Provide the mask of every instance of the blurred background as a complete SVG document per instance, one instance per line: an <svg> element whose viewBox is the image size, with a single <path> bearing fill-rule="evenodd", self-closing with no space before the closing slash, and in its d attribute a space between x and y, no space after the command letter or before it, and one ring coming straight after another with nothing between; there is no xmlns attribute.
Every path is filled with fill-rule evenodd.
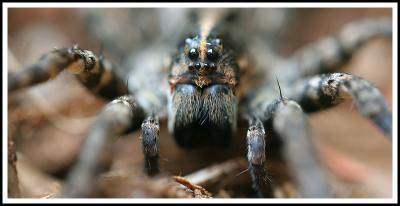
<svg viewBox="0 0 400 206"><path fill-rule="evenodd" d="M64 72L52 80L8 96L8 120L9 158L15 163L16 171L9 167L9 180L16 180L12 175L18 174L17 182L11 181L12 186L9 197L18 197L52 198L57 196L69 170L76 160L79 150L96 115L106 103L103 99L96 97L79 84L72 75ZM175 47L185 29L189 24L188 19L189 9L121 9L9 8L8 13L8 71L22 69L38 60L41 56L55 48L70 47L75 44L99 54L102 44L105 57L118 65L132 53L138 52L162 37L162 42ZM313 136L324 165L329 171L333 186L339 197L392 197L392 146L374 125L360 115L356 108L352 108L352 101L347 101L337 107L310 115ZM243 30L249 35L264 35L266 41L277 51L286 56L292 54L295 50L324 36L334 34L345 24L354 20L370 17L392 16L391 10L367 8L357 9L239 9L243 14ZM391 39L377 38L360 48L348 63L338 70L355 74L369 80L383 92L391 108L392 98L392 43ZM164 173L172 175L185 175L209 165L237 156L245 157L246 146L242 140L230 152L214 153L206 155L178 148L167 131L166 122L162 121L160 138L161 144L161 169ZM142 175L143 160L138 131L114 140L109 156L112 161L110 170L138 176ZM252 197L251 183L246 181L238 188L224 188L229 197ZM106 196L121 196L130 195L126 190L105 192ZM245 124L238 136L245 138ZM279 176L279 170L272 175ZM248 180L249 173L244 173Z"/></svg>

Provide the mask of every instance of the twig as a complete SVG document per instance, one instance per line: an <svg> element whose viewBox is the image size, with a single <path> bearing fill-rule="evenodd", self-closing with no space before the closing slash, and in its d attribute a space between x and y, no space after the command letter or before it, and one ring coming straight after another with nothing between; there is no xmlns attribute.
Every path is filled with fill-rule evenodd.
<svg viewBox="0 0 400 206"><path fill-rule="evenodd" d="M243 158L235 158L237 159L232 159L225 162L202 169L191 174L185 176L184 178L193 183L209 189L217 185L229 185L232 181L236 181L242 172L247 169L247 161ZM247 179L250 181L250 178Z"/></svg>
<svg viewBox="0 0 400 206"><path fill-rule="evenodd" d="M203 198L207 198L211 197L211 193L210 193L202 187L197 185L195 185L183 177L177 176L173 176L172 179L173 179L178 183L186 187L191 190L192 190L195 195L195 197Z"/></svg>
<svg viewBox="0 0 400 206"><path fill-rule="evenodd" d="M109 174L101 176L97 185L98 190L96 195L103 197L123 197L146 198L211 198L211 193L201 187L190 182L182 177L154 177L141 176L139 177L128 177L131 175L117 174L113 175Z"/></svg>

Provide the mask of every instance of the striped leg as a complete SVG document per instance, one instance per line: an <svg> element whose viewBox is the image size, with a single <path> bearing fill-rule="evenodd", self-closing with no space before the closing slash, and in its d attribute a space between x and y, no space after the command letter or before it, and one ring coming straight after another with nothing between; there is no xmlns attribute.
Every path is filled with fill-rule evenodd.
<svg viewBox="0 0 400 206"><path fill-rule="evenodd" d="M139 128L140 124L143 120L145 115L142 109L131 96L123 96L111 102L110 102L100 114L89 134L87 139L82 149L77 163L72 170L68 177L66 186L64 189L63 193L65 197L86 197L92 195L92 188L94 177L99 171L98 164L98 159L108 140L112 137L118 136L131 130Z"/></svg>
<svg viewBox="0 0 400 206"><path fill-rule="evenodd" d="M48 80L56 76L64 70L66 70L72 73L77 77L79 81L93 92L108 99L113 99L119 96L127 94L127 90L124 81L120 80L116 72L111 63L102 57L97 57L90 51L79 48L75 46L71 48L56 49L49 53L44 55L34 64L17 72L8 72L8 91L11 93L19 89L25 88Z"/></svg>
<svg viewBox="0 0 400 206"><path fill-rule="evenodd" d="M379 90L367 81L359 77L353 75L342 73L334 73L332 74L328 74L320 75L304 79L297 82L290 86L287 95L296 101L308 112L316 111L337 105L345 98L353 98L354 101L362 114L376 124L388 138L392 139L392 116L384 97Z"/></svg>
<svg viewBox="0 0 400 206"><path fill-rule="evenodd" d="M266 157L265 156L265 134L264 127L261 121L257 118L254 117L249 119L249 128L247 134L247 142L248 152L247 156L249 163L249 169L253 183L253 187L257 193L258 197L272 197L272 191L271 182L267 180L269 180L267 172L265 168Z"/></svg>
<svg viewBox="0 0 400 206"><path fill-rule="evenodd" d="M144 168L146 173L150 175L154 175L158 173L159 171L159 166L158 162L159 156L159 123L158 118L152 115L152 116L147 117L142 124L142 133L141 137L142 145L142 149L145 157L144 164Z"/></svg>
<svg viewBox="0 0 400 206"><path fill-rule="evenodd" d="M290 59L282 58L281 62L272 71L270 76L274 77L275 74L281 79L287 81L292 81L301 77L332 72L341 65L348 61L352 54L359 48L375 37L392 37L392 22L390 18L382 17L383 18L367 19L352 22L347 24L335 35L325 37L316 42L310 44L296 51Z"/></svg>

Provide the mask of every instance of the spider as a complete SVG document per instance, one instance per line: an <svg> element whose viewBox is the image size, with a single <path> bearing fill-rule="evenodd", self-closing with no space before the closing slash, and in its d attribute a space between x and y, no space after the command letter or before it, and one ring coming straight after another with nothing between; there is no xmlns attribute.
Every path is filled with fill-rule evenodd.
<svg viewBox="0 0 400 206"><path fill-rule="evenodd" d="M188 20L177 35L161 38L126 61L124 65L113 64L104 56L76 46L65 48L57 48L41 57L37 62L21 71L8 73L8 92L12 94L18 90L46 81L64 71L72 72L78 80L94 94L110 101L100 113L89 132L78 161L70 173L67 183L63 191L66 197L81 197L90 196L92 192L91 183L97 169L98 156L109 138L122 135L140 129L145 171L150 177L160 172L159 161L159 145L160 119L168 119L168 131L173 135L178 146L192 150L202 147L222 149L232 146L233 137L238 131L238 122L245 121L248 125L246 140L248 167L254 189L258 197L273 197L273 180L269 180L266 145L277 141L278 148L289 165L301 196L306 197L331 197L333 194L324 171L316 157L306 114L329 108L339 104L346 98L352 98L362 114L376 125L390 141L392 134L392 115L383 96L377 88L363 78L350 74L337 72L334 70L347 61L356 50L371 39L378 36L391 36L392 30L391 20L387 18L366 19L347 24L335 35L324 38L299 50L292 56L287 58L277 54L272 47L267 46L267 40L260 38L265 32L251 38L241 31L249 17L249 12L243 12L239 9L195 9L188 13ZM165 63L160 59L165 54L172 54L170 59ZM179 44L165 44L169 37ZM118 67L134 68L127 72ZM120 48L115 50L123 53Z"/></svg>

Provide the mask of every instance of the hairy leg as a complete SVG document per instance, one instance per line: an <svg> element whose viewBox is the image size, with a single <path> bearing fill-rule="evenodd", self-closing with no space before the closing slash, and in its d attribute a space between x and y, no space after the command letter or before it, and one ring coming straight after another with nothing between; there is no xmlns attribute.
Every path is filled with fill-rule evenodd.
<svg viewBox="0 0 400 206"><path fill-rule="evenodd" d="M351 55L355 53L357 49L364 45L372 39L379 37L392 37L392 19L385 17L379 18L365 19L352 22L347 24L336 34L322 38L316 42L309 44L298 50L289 58L278 58L276 65L273 65L270 73L269 78L272 79L277 76L283 81L292 81L301 77L324 73L334 72L338 68L350 59Z"/></svg>
<svg viewBox="0 0 400 206"><path fill-rule="evenodd" d="M324 170L321 166L318 157L314 144L312 143L308 120L301 108L296 102L289 100L282 100L275 105L273 110L273 129L279 136L283 143L283 153L286 160L287 160L293 174L298 185L298 189L303 197L310 197L314 198L327 197L332 197L332 192L327 177Z"/></svg>
<svg viewBox="0 0 400 206"><path fill-rule="evenodd" d="M392 115L388 108L385 98L377 88L367 81L354 75L342 73L334 73L332 74L325 74L303 79L294 83L287 92L287 96L296 101L303 107L306 112L311 112L320 110L334 106L340 103L347 98L352 98L362 114L376 124L383 133L391 140L392 136Z"/></svg>
<svg viewBox="0 0 400 206"><path fill-rule="evenodd" d="M253 187L257 193L258 197L272 197L272 189L271 184L272 184L269 180L267 172L265 168L266 157L265 156L265 134L264 127L261 121L257 117L252 117L249 121L249 128L247 134L247 143L248 151L247 156L249 164L249 169L253 183Z"/></svg>
<svg viewBox="0 0 400 206"><path fill-rule="evenodd" d="M144 168L146 173L150 175L154 175L158 173L159 171L159 165L158 161L159 157L159 123L158 118L152 115L146 118L141 125L142 129L141 139L142 143L142 147L145 158L144 163Z"/></svg>
<svg viewBox="0 0 400 206"><path fill-rule="evenodd" d="M369 119L380 128L383 133L390 139L392 138L392 115L388 108L387 102L379 90L369 82L361 78L354 75L343 73L333 73L331 74L323 74L301 79L292 83L287 83L282 86L282 93L288 98L298 102L306 112L313 112L328 108L339 104L345 99L353 99L362 114ZM275 85L268 84L251 94L247 99L245 109L248 109L259 114L267 115L269 113L264 113L269 103L264 100L276 98L278 92ZM270 118L266 116L265 118Z"/></svg>
<svg viewBox="0 0 400 206"><path fill-rule="evenodd" d="M144 113L142 109L131 96L122 96L106 105L105 109L100 113L98 118L94 124L82 149L77 163L73 168L68 177L67 184L63 191L64 197L84 197L92 195L92 186L95 175L99 172L98 163L99 157L107 142L111 138L125 133L128 131L139 128L144 118Z"/></svg>
<svg viewBox="0 0 400 206"><path fill-rule="evenodd" d="M19 89L25 88L48 80L56 76L64 70L66 70L74 74L80 82L93 92L108 99L113 99L119 96L127 94L127 89L125 83L118 76L115 69L110 62L103 58L102 56L98 57L91 52L74 46L70 48L55 49L51 52L42 56L37 62L30 66L17 72L8 72L8 91L11 93Z"/></svg>
<svg viewBox="0 0 400 206"><path fill-rule="evenodd" d="M291 171L297 183L300 194L304 197L330 197L332 194L325 173L320 165L315 148L310 138L309 124L306 116L299 105L295 102L282 97L271 101L267 101L274 96L270 93L263 93L253 96L253 104L249 103L249 112L256 115L264 124L270 126L267 130L273 130L274 132L280 139L283 144L282 152L290 167ZM272 90L270 86L268 90Z"/></svg>
<svg viewBox="0 0 400 206"><path fill-rule="evenodd" d="M286 84L287 88L283 88L283 94L296 101L303 107L306 112L316 111L337 105L345 98L353 98L363 115L370 119L390 138L392 134L392 116L388 109L386 102L380 91L367 81L353 75L341 73L335 73L333 74L326 74L300 80L291 84ZM286 133L295 137L295 135L304 137L308 136L308 125L304 123L304 127L296 126L294 121L305 122L304 117L296 113L294 106L285 113L279 114L279 105L283 103L283 99L272 101L266 101L269 99L273 99L278 93L271 84L256 91L247 101L247 107L248 111L258 115L263 122L273 120L274 124L273 128L281 136ZM286 150L287 158L294 158L304 156L299 153L289 153L292 151L300 151L301 149L290 149ZM286 129L279 129L279 124L277 123L279 116L283 116L279 121L284 122L286 114L286 123L293 126L286 126ZM306 148L310 146L300 146L300 144L293 144L301 148ZM309 154L305 159L309 159L313 156ZM301 131L305 134L301 135L297 130ZM292 130L296 134L290 134ZM286 142L292 138L287 138ZM298 110L302 111L299 106ZM299 118L294 117L299 116Z"/></svg>
<svg viewBox="0 0 400 206"><path fill-rule="evenodd" d="M265 125L270 126L267 130L271 129L279 137L283 144L283 154L289 165L297 183L299 191L303 197L328 197L332 195L324 172L320 165L315 149L310 137L308 121L300 106L294 101L281 97L277 99L279 92L274 90L272 86L269 86L256 91L246 102L246 109L247 113L256 115ZM276 100L271 101L272 98ZM283 93L286 93L284 89Z"/></svg>

